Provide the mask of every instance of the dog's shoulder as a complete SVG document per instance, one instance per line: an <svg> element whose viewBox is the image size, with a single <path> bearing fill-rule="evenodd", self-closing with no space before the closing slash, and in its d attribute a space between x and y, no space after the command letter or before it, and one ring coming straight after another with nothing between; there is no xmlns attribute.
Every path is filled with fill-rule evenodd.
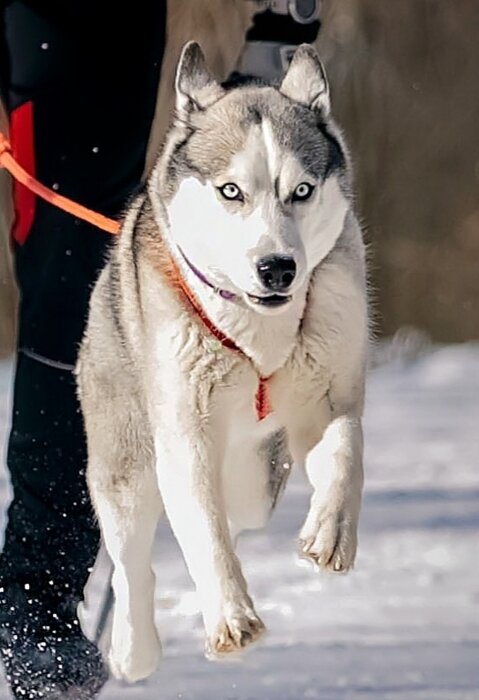
<svg viewBox="0 0 479 700"><path fill-rule="evenodd" d="M306 306L297 341L292 354L284 370L296 391L307 401L309 396L319 396L327 392L332 382L336 382L338 377L343 377L348 386L356 385L360 388L363 382L369 339L368 305L365 264L365 251L360 229L352 213L347 216L344 232L331 252L313 273L308 293Z"/></svg>

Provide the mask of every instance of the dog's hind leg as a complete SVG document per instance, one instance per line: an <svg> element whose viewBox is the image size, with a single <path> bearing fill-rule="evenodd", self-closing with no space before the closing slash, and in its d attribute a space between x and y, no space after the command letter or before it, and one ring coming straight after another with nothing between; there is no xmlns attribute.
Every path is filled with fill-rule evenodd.
<svg viewBox="0 0 479 700"><path fill-rule="evenodd" d="M109 662L113 676L132 682L147 677L156 669L161 651L160 643L154 620L154 576L151 566L151 551L157 524L162 511L162 504L152 463L151 439L129 421L116 425L113 432L111 426L115 419L110 417L109 423L87 414L87 425L89 452L88 477L90 489L106 547L114 566L112 582L114 594L114 603Z"/></svg>

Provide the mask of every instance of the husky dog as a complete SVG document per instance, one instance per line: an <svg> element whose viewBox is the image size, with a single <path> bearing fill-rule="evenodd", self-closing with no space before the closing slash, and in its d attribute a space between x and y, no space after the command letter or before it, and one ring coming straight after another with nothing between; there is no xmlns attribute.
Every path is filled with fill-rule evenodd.
<svg viewBox="0 0 479 700"><path fill-rule="evenodd" d="M331 117L329 91L323 67L311 46L299 47L279 88L252 83L223 87L211 76L198 43L189 43L182 53L176 77L176 119L145 189L132 204L125 217L122 232L95 287L77 372L88 443L88 482L104 540L114 565L113 584L115 599L109 662L114 676L132 681L147 677L157 665L161 645L154 622L154 578L151 567L151 549L158 520L165 510L197 589L205 627L207 651L214 656L234 652L256 640L264 628L254 608L233 546L240 530L264 526L276 503L293 463L301 463L318 442L317 461L306 466L313 493L300 538L300 552L326 570L347 571L354 563L363 477L361 421L368 334L364 249L360 230L352 209L349 164L342 138Z"/></svg>

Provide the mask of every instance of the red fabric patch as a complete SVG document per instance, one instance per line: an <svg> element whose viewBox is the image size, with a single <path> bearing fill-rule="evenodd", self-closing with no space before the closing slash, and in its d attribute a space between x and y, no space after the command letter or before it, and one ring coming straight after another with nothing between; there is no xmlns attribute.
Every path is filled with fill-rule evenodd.
<svg viewBox="0 0 479 700"><path fill-rule="evenodd" d="M10 140L12 148L12 155L16 160L30 175L35 176L35 158L33 124L33 104L31 101L23 104L12 112L10 120ZM31 191L19 182L14 181L13 187L15 218L12 230L12 236L18 244L23 245L27 239L33 223L35 212L36 197Z"/></svg>

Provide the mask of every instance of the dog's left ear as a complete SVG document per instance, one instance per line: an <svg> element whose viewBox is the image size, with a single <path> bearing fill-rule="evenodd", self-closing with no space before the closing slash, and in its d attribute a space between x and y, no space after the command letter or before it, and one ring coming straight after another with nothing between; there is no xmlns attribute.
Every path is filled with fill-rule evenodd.
<svg viewBox="0 0 479 700"><path fill-rule="evenodd" d="M224 90L212 75L208 67L202 50L198 43L191 41L184 46L178 65L175 84L176 90L176 106L179 118L187 118L192 111L204 109L214 103L224 94Z"/></svg>
<svg viewBox="0 0 479 700"><path fill-rule="evenodd" d="M324 68L315 49L310 44L302 44L296 51L280 87L280 91L283 95L312 109L319 112L325 117L330 113L330 99L329 86Z"/></svg>

